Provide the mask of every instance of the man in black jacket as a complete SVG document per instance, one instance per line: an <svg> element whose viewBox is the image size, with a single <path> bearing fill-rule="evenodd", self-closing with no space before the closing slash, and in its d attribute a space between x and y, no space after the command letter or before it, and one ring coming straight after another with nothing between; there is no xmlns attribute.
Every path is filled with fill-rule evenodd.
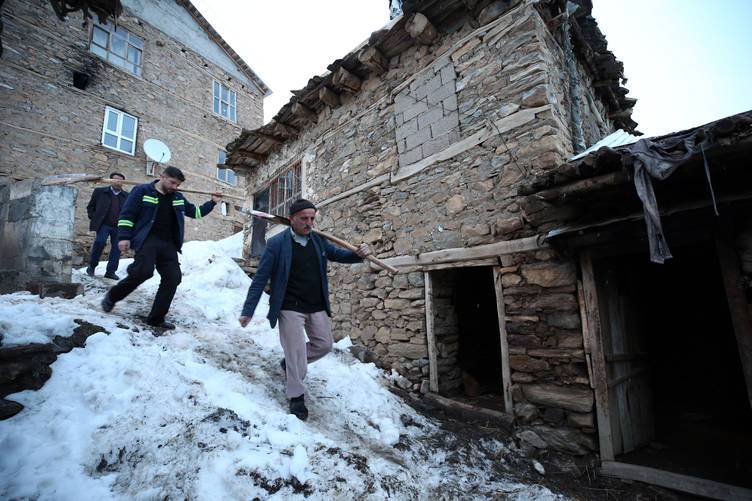
<svg viewBox="0 0 752 501"><path fill-rule="evenodd" d="M105 278L117 280L120 278L116 275L120 254L118 246L117 225L121 209L124 205L129 193L122 189L125 176L117 172L110 173L111 186L95 188L87 207L87 211L90 222L90 230L96 232L96 236L91 248L89 265L85 272L90 276L94 276L96 266L109 238L111 243L109 257L105 275Z"/></svg>

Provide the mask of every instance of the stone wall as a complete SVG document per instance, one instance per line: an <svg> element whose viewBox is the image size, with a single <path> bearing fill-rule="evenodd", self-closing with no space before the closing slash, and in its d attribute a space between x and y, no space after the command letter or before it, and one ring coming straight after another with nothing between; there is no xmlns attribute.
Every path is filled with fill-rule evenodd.
<svg viewBox="0 0 752 501"><path fill-rule="evenodd" d="M40 186L38 181L29 180L20 182L10 182L6 184L0 184L0 293L6 293L24 289L30 282L71 282L71 254L73 246L74 204L77 190L69 186Z"/></svg>
<svg viewBox="0 0 752 501"><path fill-rule="evenodd" d="M485 30L475 31L468 25L430 45L416 45L391 59L387 73L365 80L359 94L341 96L341 106L321 112L317 123L303 130L298 140L287 142L249 177L249 195L262 188L279 170L300 159L304 174L304 195L320 204L318 226L353 242L367 241L379 257L404 256L451 248L463 248L534 235L540 230L530 225L517 203L517 188L534 174L555 167L574 153L565 84L561 78L563 52L534 7L522 6L509 11ZM593 445L593 395L588 384L579 318L575 266L551 250L500 256L501 273L508 324L513 400L522 422L540 427L547 423L570 430L586 448ZM393 277L371 271L364 265L334 265L329 268L335 337L348 336L377 355L380 364L397 370L413 383L412 390L426 389L428 377L423 270L415 266ZM450 65L453 75L458 124L447 129L460 142L482 137L474 146L433 160L422 149L433 140L417 123L415 132L404 129L409 120L434 110L427 103L442 103L442 118L437 111L431 120L444 120L446 97L442 70ZM434 293L440 373L448 389L457 385L451 328L453 320L445 305L451 280L438 283ZM583 111L587 123L605 123L599 107ZM407 89L412 102L402 101L401 89ZM413 150L406 147L410 134L416 135ZM425 109L416 103L425 98ZM421 154L409 155L417 147Z"/></svg>
<svg viewBox="0 0 752 501"><path fill-rule="evenodd" d="M41 0L8 0L3 5L3 41L5 50L0 63L0 174L24 178L72 172L85 172L107 176L112 171L122 172L128 180L146 181L143 142L149 138L159 138L171 148L172 164L182 169L188 178L183 187L209 191L220 189L241 193L246 180L240 176L238 190L216 180L217 153L244 128L260 126L263 120L262 97L256 88L239 80L199 54L183 46L128 10L118 20L118 24L144 39L143 74L140 78L106 62L88 51L88 30L79 14L74 14L65 22L58 21L48 2ZM106 105L138 117L137 143L134 157L103 147L100 142ZM227 217L216 211L199 222L187 221L187 239L223 238L240 229L245 218L231 210ZM94 185L81 185L76 204L76 239L74 264L80 265L94 237L89 231L85 208ZM237 92L238 124L233 123L212 113L212 79L218 80ZM85 90L73 87L72 71L84 71L92 76ZM191 201L200 203L209 197L188 195Z"/></svg>

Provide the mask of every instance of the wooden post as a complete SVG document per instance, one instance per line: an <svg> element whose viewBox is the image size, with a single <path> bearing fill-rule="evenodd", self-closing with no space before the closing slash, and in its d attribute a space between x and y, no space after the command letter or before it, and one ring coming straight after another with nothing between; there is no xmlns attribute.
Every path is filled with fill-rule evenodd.
<svg viewBox="0 0 752 501"><path fill-rule="evenodd" d="M593 368L595 398L599 440L599 449L601 461L612 461L614 457L614 452L609 407L608 383L603 345L600 315L598 305L597 288L592 256L588 251L581 255L580 262L582 273L582 282L589 334L588 339L591 344L590 349Z"/></svg>
<svg viewBox="0 0 752 501"><path fill-rule="evenodd" d="M387 70L389 65L388 61L382 53L374 46L369 46L358 53L358 60L374 74L378 75L383 73Z"/></svg>
<svg viewBox="0 0 752 501"><path fill-rule="evenodd" d="M717 236L715 243L728 305L735 333L749 400L752 407L752 321L742 284L742 277L740 271L740 263L734 247L727 238Z"/></svg>
<svg viewBox="0 0 752 501"><path fill-rule="evenodd" d="M412 38L425 45L431 45L438 37L438 32L424 14L420 13L416 13L406 22L405 29Z"/></svg>
<svg viewBox="0 0 752 501"><path fill-rule="evenodd" d="M425 302L426 326L426 334L429 363L429 387L430 391L438 393L438 372L434 324L433 290L431 274L427 270L424 274Z"/></svg>
<svg viewBox="0 0 752 501"><path fill-rule="evenodd" d="M337 86L349 91L354 92L358 91L361 87L362 81L358 76L345 69L346 68L340 66L334 73L332 77L332 83Z"/></svg>
<svg viewBox="0 0 752 501"><path fill-rule="evenodd" d="M513 414L514 410L511 389L512 382L511 379L511 373L509 365L509 352L507 336L505 308L501 278L501 266L493 266L493 273L494 283L496 294L496 300L501 352L502 393L504 399L505 413Z"/></svg>
<svg viewBox="0 0 752 501"><path fill-rule="evenodd" d="M335 108L340 106L340 99L339 95L326 86L319 87L318 95L319 99L331 108Z"/></svg>

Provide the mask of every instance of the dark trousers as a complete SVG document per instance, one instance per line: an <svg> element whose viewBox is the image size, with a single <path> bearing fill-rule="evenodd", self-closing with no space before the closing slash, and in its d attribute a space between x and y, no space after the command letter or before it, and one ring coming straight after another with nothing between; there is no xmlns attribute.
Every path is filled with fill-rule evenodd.
<svg viewBox="0 0 752 501"><path fill-rule="evenodd" d="M102 224L96 234L96 236L91 248L90 262L89 265L92 269L96 267L107 242L108 237L110 240L110 250L108 262L106 270L107 273L113 273L117 270L120 254L117 237L118 231L116 227Z"/></svg>
<svg viewBox="0 0 752 501"><path fill-rule="evenodd" d="M111 301L118 302L126 297L145 281L152 277L155 267L161 278L151 311L148 316L147 323L160 323L164 320L182 276L179 264L176 244L172 241L163 239L150 235L136 254L134 261L127 269L128 276L111 288L108 293Z"/></svg>

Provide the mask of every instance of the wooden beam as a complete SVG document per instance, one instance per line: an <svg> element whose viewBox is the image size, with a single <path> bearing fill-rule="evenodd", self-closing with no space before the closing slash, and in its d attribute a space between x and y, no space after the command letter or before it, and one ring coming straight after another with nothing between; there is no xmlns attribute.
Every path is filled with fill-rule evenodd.
<svg viewBox="0 0 752 501"><path fill-rule="evenodd" d="M288 137L293 138L299 136L299 129L289 124L284 123L276 120L272 120L275 126L281 128Z"/></svg>
<svg viewBox="0 0 752 501"><path fill-rule="evenodd" d="M717 237L715 243L729 310L736 337L743 372L747 389L748 399L752 407L752 320L743 285L743 279L741 273L741 266L735 250L728 237Z"/></svg>
<svg viewBox="0 0 752 501"><path fill-rule="evenodd" d="M267 133L258 131L254 131L253 134L264 140L267 140L272 142L276 144L283 144L286 140L283 138L278 137Z"/></svg>
<svg viewBox="0 0 752 501"><path fill-rule="evenodd" d="M318 119L318 115L310 109L298 102L296 102L292 105L291 110L295 116L312 123L317 123Z"/></svg>
<svg viewBox="0 0 752 501"><path fill-rule="evenodd" d="M261 154L244 150L238 150L237 153L241 160L247 158L249 158L256 161L263 162L268 158L268 154Z"/></svg>
<svg viewBox="0 0 752 501"><path fill-rule="evenodd" d="M421 44L428 45L432 44L438 37L438 32L425 15L421 13L414 13L408 20L405 26L405 29L410 36Z"/></svg>
<svg viewBox="0 0 752 501"><path fill-rule="evenodd" d="M359 61L370 70L373 74L378 75L384 73L389 68L389 62L385 56L374 46L368 46L359 52L357 57Z"/></svg>
<svg viewBox="0 0 752 501"><path fill-rule="evenodd" d="M383 260L395 267L430 265L440 263L488 258L508 254L548 248L547 244L539 242L541 236L535 236L520 239L503 241L467 248L451 248L419 254L415 256L402 256L387 258Z"/></svg>
<svg viewBox="0 0 752 501"><path fill-rule="evenodd" d="M335 108L340 106L340 99L339 94L333 91L329 88L325 86L321 86L318 91L318 96L321 101L331 108Z"/></svg>
<svg viewBox="0 0 752 501"><path fill-rule="evenodd" d="M433 288L431 274L430 272L424 272L425 304L426 326L426 333L427 347L429 362L429 388L433 393L438 392L438 377L437 352L434 329L434 317Z"/></svg>
<svg viewBox="0 0 752 501"><path fill-rule="evenodd" d="M611 173L582 180L567 184L559 187L546 190L536 193L532 196L540 200L551 201L563 201L572 196L596 191L606 187L621 185L629 182L629 177L627 173L623 171L617 171Z"/></svg>
<svg viewBox="0 0 752 501"><path fill-rule="evenodd" d="M607 476L630 480L643 482L707 498L721 500L747 500L752 499L752 490L723 483L661 470L644 466L612 461L602 461L600 473Z"/></svg>
<svg viewBox="0 0 752 501"><path fill-rule="evenodd" d="M348 91L355 92L360 89L362 82L361 78L341 66L334 72L332 79L332 83L336 86L340 87Z"/></svg>
<svg viewBox="0 0 752 501"><path fill-rule="evenodd" d="M590 330L587 317L584 292L583 288L582 281L578 279L577 284L579 310L582 329L583 345L589 381L589 385L593 390L595 387L595 380L592 367L592 357L591 348L593 343L591 330Z"/></svg>
<svg viewBox="0 0 752 501"><path fill-rule="evenodd" d="M504 408L505 412L513 415L514 411L511 389L512 383L509 362L509 352L507 336L505 307L503 294L501 266L493 266L493 276L496 295L496 300L498 323L500 338L501 357L502 393L504 400Z"/></svg>
<svg viewBox="0 0 752 501"><path fill-rule="evenodd" d="M580 265L582 273L582 284L589 334L587 339L590 343L590 347L585 347L585 351L591 351L592 368L595 385L595 394L596 412L599 441L599 452L602 460L611 461L615 458L614 451L609 406L606 365L603 347L601 323L597 295L597 287L592 255L588 251L580 256Z"/></svg>

